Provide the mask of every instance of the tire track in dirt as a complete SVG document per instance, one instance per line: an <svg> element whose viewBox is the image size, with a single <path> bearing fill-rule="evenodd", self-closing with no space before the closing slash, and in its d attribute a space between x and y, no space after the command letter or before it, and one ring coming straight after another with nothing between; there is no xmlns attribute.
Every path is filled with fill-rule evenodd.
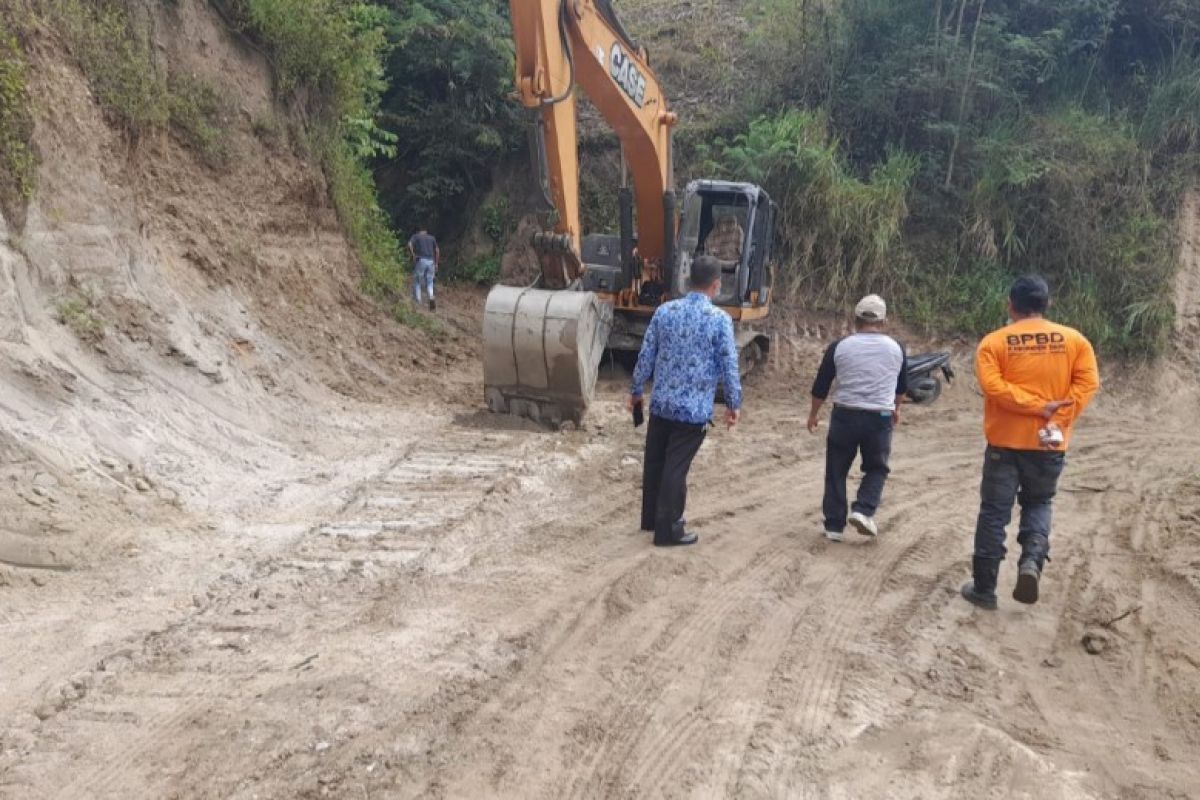
<svg viewBox="0 0 1200 800"><path fill-rule="evenodd" d="M639 670L631 690L627 682L621 683L623 699L605 729L623 731L630 715L655 692L655 667L659 664L671 664L678 655L691 649L693 642L700 641L721 624L721 620L741 601L742 587L748 583L753 587L761 576L766 576L775 570L776 564L786 560L786 554L770 553L771 559L765 562L756 554L742 567L734 570L740 577L731 580L728 574L721 582L723 590L715 595L709 595L705 606L673 621L651 647L654 659L651 665ZM573 634L561 644L552 643L543 649L536 670L524 669L522 675L538 675L553 668L554 657L559 651L575 649L567 641L592 644L607 620L599 609L603 603L594 600L589 606L595 625L570 625ZM582 774L589 775L602 760L614 751L626 751L636 743L633 739L640 734L640 728L631 728L627 735L607 739ZM622 577L652 558L664 558L663 554L652 551L640 556L618 573L606 573L605 579L588 590L594 598L602 598ZM775 470L752 455L744 452L722 462L727 470L731 464L742 474L754 478ZM760 504L759 499L751 499L732 509L725 509L712 515L702 513L696 516L694 524L703 526ZM594 520L582 520L583 526L608 521L617 513L628 511L628 492L621 492L625 497L624 508L607 510L600 506ZM574 791L586 791L588 783L577 778L570 783Z"/></svg>
<svg viewBox="0 0 1200 800"><path fill-rule="evenodd" d="M559 634L540 632L534 638L544 641L533 660L526 659L517 682L503 693L508 698L496 701L514 712L518 710L521 696L530 694L526 689L527 682L538 682L539 676L556 671L559 656L593 646L610 622L605 610L605 599L622 579L654 559L664 558L664 553L648 550L615 570L603 568L599 580L589 582L576 596L588 599L578 613L567 616L557 615L559 622L551 623ZM740 582L722 581L725 587L721 593L709 598L708 612L696 611L672 622L650 647L656 662L670 664L677 654L690 649L690 642L701 640L721 624L721 620L740 601L738 588L746 583L743 578ZM571 519L572 529L587 531L610 524L612 519L629 516L630 492L626 489L618 489L605 496L610 503L590 503L587 517ZM732 470L752 481L768 473L778 474L778 463L764 463L752 453L737 451L721 461L721 471ZM639 671L643 679L634 682L635 699L629 700L628 683L621 683L623 700L616 713L630 713L639 701L652 696L654 669L647 667ZM693 516L693 525L703 527L759 506L762 500L753 499L711 514L701 513ZM639 734L640 728L615 741L607 741L590 765L594 767L604 755L622 747L627 751L634 743L629 740ZM765 563L755 556L745 567L750 578L772 573L775 562ZM493 710L481 709L474 716L485 720L496 716L495 703L491 703ZM577 780L571 784L578 791L585 791L588 783ZM692 630L688 623L710 621L708 625ZM623 722L611 722L607 729L623 730ZM547 554L557 560L566 556L553 552ZM703 475L706 470L702 464L697 473Z"/></svg>
<svg viewBox="0 0 1200 800"><path fill-rule="evenodd" d="M787 590L762 599L751 615L745 627L749 642L723 664L726 680L719 693L704 700L702 706L690 709L676 722L676 730L662 730L638 750L651 755L635 764L626 791L639 795L655 795L680 772L696 762L713 763L707 752L716 744L712 731L713 720L727 723L736 730L736 723L729 723L731 706L752 702L782 655L788 641L793 619L806 614L812 601L796 600L807 573L795 558L796 572L786 577ZM685 749L693 752L690 760L680 757ZM705 668L706 676L713 672L713 668Z"/></svg>
<svg viewBox="0 0 1200 800"><path fill-rule="evenodd" d="M665 632L666 642L656 643L648 665L638 670L640 674L630 689L624 692L615 712L602 726L609 733L596 749L593 756L576 774L565 776L564 781L569 787L566 796L571 798L604 794L626 763L650 719L646 712L653 710L651 702L663 692L663 675L670 675L683 656L698 649L698 643L712 634L720 625L723 618L745 599L745 587L755 585L790 557L769 545L757 551L745 567L721 578L722 589L692 607Z"/></svg>
<svg viewBox="0 0 1200 800"><path fill-rule="evenodd" d="M840 744L840 738L828 736L846 678L845 660L852 638L875 638L880 628L872 613L873 604L884 589L885 579L909 559L927 560L941 541L954 535L951 528L936 537L906 535L900 532L912 529L906 521L926 505L933 506L956 495L957 489L948 486L933 494L890 504L884 521L887 526L877 543L861 547L873 561L866 569L858 570L850 582L837 580L845 570L845 560L817 560L818 570L824 573L817 599L807 613L798 617L790 632L789 643L767 688L769 714L749 725L737 774L724 784L730 797L752 786L765 787L761 794L778 794L764 789L770 785L792 786L786 775L778 775L777 759L757 768L758 754L777 754L780 742L798 759L789 769L802 767L804 762ZM900 494L902 487L890 486L889 496ZM897 472L910 470L905 464L896 465ZM855 558L859 553L845 552L844 557ZM862 676L868 691L871 677Z"/></svg>
<svg viewBox="0 0 1200 800"><path fill-rule="evenodd" d="M653 754L639 764L635 759L630 791L654 793L690 762L673 762L670 754L684 745L678 744L664 753L660 746L678 736L687 742L688 749L695 752L704 744L695 729L705 720L721 716L722 709L734 702L734 697L723 697L724 702L705 707L702 719L699 708L690 710L642 747L638 734L651 723L651 715L644 713L641 726L623 739L624 749L616 760L618 766L611 769L618 772L626 766L634 749ZM765 627L766 635L761 635L751 642L744 657L735 659L731 669L766 656L770 665L777 664L784 649L797 630L797 626L789 624L793 619L801 618L829 620L820 613L828 585L837 577L835 568L828 570L812 595L814 599L800 608L786 607L768 617L770 623ZM853 584L849 595L862 597L869 594L868 587L877 586L884 573L906 558L932 549L933 545L927 538L903 548L894 558L885 561ZM823 707L834 705L836 690L840 682L836 672L830 674L829 659L822 664L826 671L820 674L816 702ZM894 527L902 525L906 510L902 503L890 524ZM586 785L591 789L613 790L614 779L597 787L595 781ZM846 603L837 604L841 612L834 615L835 621L849 614ZM835 647L850 634L847 629L841 637L821 644ZM608 749L596 755L596 762L607 762L612 754ZM656 771L659 777L652 783L643 786L644 776ZM628 724L628 719L622 717L617 723L623 730ZM729 786L729 780L719 779L718 785ZM663 764L673 765L674 769L660 769ZM745 687L751 697L754 693L753 687ZM643 702L643 697L637 697L637 703ZM748 739L749 731L743 734ZM808 727L815 730L815 724Z"/></svg>

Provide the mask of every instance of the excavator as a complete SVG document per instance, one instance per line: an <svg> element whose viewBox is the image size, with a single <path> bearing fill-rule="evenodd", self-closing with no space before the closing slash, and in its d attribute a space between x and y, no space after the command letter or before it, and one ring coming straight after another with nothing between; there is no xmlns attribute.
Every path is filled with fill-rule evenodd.
<svg viewBox="0 0 1200 800"><path fill-rule="evenodd" d="M580 423L592 399L604 352L636 352L657 306L687 293L691 263L705 253L722 261L722 291L714 302L734 319L743 373L765 358L770 340L748 326L769 314L773 276L772 249L777 208L763 189L753 184L713 180L690 181L680 199L675 189L672 134L678 120L649 64L649 56L621 24L609 0L510 0L516 67L516 95L531 114L531 150L549 212L532 242L541 271L531 287L496 286L488 295L484 318L484 376L486 405L494 412L513 414L549 424ZM582 234L579 189L577 90L581 88L620 140L623 178L618 191L620 234Z"/></svg>

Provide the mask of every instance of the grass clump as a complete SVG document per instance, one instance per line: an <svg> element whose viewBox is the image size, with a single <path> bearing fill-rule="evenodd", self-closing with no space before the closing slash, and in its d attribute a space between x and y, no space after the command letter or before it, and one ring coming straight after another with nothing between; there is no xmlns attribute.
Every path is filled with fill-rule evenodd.
<svg viewBox="0 0 1200 800"><path fill-rule="evenodd" d="M28 66L22 49L16 37L0 29L0 207L7 218L20 218L25 205L32 195L36 176L36 160L32 147L33 120L30 112L27 83ZM0 12L0 22L5 16Z"/></svg>
<svg viewBox="0 0 1200 800"><path fill-rule="evenodd" d="M59 301L56 308L58 321L69 329L80 341L94 346L100 343L106 336L106 328L98 313L97 302L94 294L86 288L78 288L69 295Z"/></svg>
<svg viewBox="0 0 1200 800"><path fill-rule="evenodd" d="M202 161L214 169L226 169L232 158L230 130L232 113L228 101L210 84L196 77L179 75L170 77L169 86L169 117L172 130L199 155Z"/></svg>
<svg viewBox="0 0 1200 800"><path fill-rule="evenodd" d="M157 131L169 129L181 142L190 147L207 166L218 169L228 166L232 153L230 139L231 113L227 102L215 87L194 76L164 74L155 61L148 27L137 22L123 0L47 0L39 11L53 28L58 31L87 79L97 101L111 121L135 142Z"/></svg>

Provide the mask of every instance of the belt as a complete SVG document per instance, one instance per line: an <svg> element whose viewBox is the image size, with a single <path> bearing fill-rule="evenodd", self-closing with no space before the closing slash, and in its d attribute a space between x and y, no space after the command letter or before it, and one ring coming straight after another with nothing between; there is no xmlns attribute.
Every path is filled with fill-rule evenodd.
<svg viewBox="0 0 1200 800"><path fill-rule="evenodd" d="M891 409L863 409L834 404L834 410L846 413L877 416L890 416L895 412Z"/></svg>

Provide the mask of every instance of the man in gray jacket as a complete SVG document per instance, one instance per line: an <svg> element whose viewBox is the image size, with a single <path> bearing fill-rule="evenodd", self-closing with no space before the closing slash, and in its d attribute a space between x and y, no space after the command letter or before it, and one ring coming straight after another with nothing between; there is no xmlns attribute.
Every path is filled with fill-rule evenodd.
<svg viewBox="0 0 1200 800"><path fill-rule="evenodd" d="M893 427L899 420L899 407L907 391L906 356L902 345L885 333L887 308L884 300L876 295L867 295L855 307L855 333L831 345L826 351L812 389L812 405L806 428L814 434L819 426L818 414L836 380L827 446L824 499L825 537L832 541L841 541L847 521L862 535L874 537L879 533L874 517L880 503L888 473ZM863 477L852 509L847 508L847 476L860 451L862 456Z"/></svg>

